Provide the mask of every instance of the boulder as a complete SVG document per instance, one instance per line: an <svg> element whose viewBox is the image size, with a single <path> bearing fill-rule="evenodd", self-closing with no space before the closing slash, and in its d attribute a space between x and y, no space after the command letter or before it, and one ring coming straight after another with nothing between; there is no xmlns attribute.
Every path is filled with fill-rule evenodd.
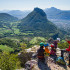
<svg viewBox="0 0 70 70"><path fill-rule="evenodd" d="M35 60L29 60L31 61L27 61L25 64L25 69L27 70L31 70L37 65L37 61Z"/></svg>

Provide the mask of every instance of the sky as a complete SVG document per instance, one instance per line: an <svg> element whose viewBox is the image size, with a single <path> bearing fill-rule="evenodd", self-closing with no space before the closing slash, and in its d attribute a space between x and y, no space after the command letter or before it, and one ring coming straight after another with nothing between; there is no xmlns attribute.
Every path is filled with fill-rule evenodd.
<svg viewBox="0 0 70 70"><path fill-rule="evenodd" d="M70 10L70 0L0 0L0 10L32 10L36 7L38 7L42 9L53 7L55 7L62 10Z"/></svg>

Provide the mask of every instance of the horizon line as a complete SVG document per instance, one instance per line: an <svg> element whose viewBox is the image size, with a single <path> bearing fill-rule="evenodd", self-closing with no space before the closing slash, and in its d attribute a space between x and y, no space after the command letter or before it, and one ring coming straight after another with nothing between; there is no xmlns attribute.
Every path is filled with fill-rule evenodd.
<svg viewBox="0 0 70 70"><path fill-rule="evenodd" d="M32 11L35 7L36 8L35 6L33 9L22 9L24 10L20 9L0 9L0 11L5 11L3 10L8 11L15 10L26 11ZM60 10L64 10L69 11L69 9L62 9L54 7L52 8L55 8ZM39 8L44 10L47 9L51 8L53 7L44 8L37 7Z"/></svg>

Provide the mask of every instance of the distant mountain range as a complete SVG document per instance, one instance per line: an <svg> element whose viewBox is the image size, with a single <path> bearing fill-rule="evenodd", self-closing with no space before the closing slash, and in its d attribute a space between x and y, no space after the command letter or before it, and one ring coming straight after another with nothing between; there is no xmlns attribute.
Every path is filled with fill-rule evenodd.
<svg viewBox="0 0 70 70"><path fill-rule="evenodd" d="M47 15L47 18L50 19L61 19L66 20L70 20L70 11L68 11L64 10L66 11L58 9L53 7L49 8L44 10Z"/></svg>
<svg viewBox="0 0 70 70"><path fill-rule="evenodd" d="M25 11L15 10L11 10L13 11L9 11L8 14L9 14L20 19L24 18L32 11L27 10L29 11Z"/></svg>
<svg viewBox="0 0 70 70"><path fill-rule="evenodd" d="M54 37L58 37L58 36L62 37L63 33L62 35L63 31L59 30L51 21L49 21L47 17L49 16L46 16L46 14L42 9L38 8L33 8L35 9L26 16L25 17L25 18L18 20L18 18L14 17L15 15L20 13L21 14L22 14L21 11L18 10L14 12L12 11L7 11L5 12L7 13L0 13L0 28L1 26L0 31L1 36L6 35L4 36L10 35L8 36L13 35L18 35L22 36L20 35L24 36L22 35L27 36L38 36L51 37L51 36ZM7 12L10 13L8 15ZM12 15L9 15L10 14Z"/></svg>
<svg viewBox="0 0 70 70"><path fill-rule="evenodd" d="M61 10L54 7L50 7L52 8L48 8L44 9L44 11L46 14L48 19L59 19L66 20L70 20L70 11L68 10ZM2 10L4 11L0 11L0 13L4 13L2 12L7 13L11 15L20 19L21 19L27 16L31 11L29 10L22 11L18 10Z"/></svg>
<svg viewBox="0 0 70 70"><path fill-rule="evenodd" d="M27 16L31 11L29 10L22 11L18 10L2 10L4 11L0 11L0 13L7 13L13 16L19 18L17 19L21 19Z"/></svg>

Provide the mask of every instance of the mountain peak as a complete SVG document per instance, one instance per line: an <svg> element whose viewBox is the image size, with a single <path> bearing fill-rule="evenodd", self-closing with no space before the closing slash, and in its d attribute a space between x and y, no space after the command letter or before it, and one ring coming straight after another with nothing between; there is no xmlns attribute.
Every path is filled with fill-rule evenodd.
<svg viewBox="0 0 70 70"><path fill-rule="evenodd" d="M49 8L45 9L45 11L53 11L51 12L57 11L61 11L61 10L54 7Z"/></svg>
<svg viewBox="0 0 70 70"><path fill-rule="evenodd" d="M49 10L55 11L59 11L61 10L54 7L50 7L52 8L49 8Z"/></svg>
<svg viewBox="0 0 70 70"><path fill-rule="evenodd" d="M45 12L41 9L37 7L33 9L35 10L33 11L35 11L43 16L46 16Z"/></svg>
<svg viewBox="0 0 70 70"><path fill-rule="evenodd" d="M61 10L54 7L49 8L52 10L56 10L60 11Z"/></svg>
<svg viewBox="0 0 70 70"><path fill-rule="evenodd" d="M32 32L34 36L45 36L49 34L50 33L56 32L57 30L56 26L53 24L51 23L53 22L48 21L48 20L45 13L42 9L38 8L34 8L34 10L29 14L28 15L28 16L21 20L22 21L18 24L18 28L19 28L21 32L28 32L28 31ZM52 28L51 29L51 27L52 27ZM46 33L48 34L45 34Z"/></svg>
<svg viewBox="0 0 70 70"><path fill-rule="evenodd" d="M58 8L52 7L50 8L52 9L56 9Z"/></svg>

